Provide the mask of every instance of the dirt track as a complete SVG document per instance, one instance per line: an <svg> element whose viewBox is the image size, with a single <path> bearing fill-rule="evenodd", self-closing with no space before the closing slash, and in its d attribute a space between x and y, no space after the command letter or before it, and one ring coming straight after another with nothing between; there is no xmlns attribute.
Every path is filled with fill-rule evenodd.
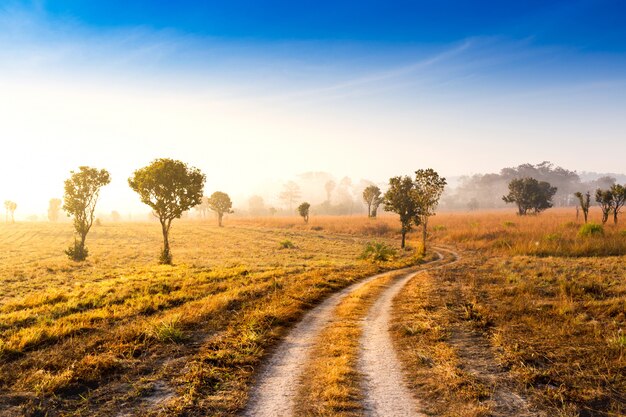
<svg viewBox="0 0 626 417"><path fill-rule="evenodd" d="M292 416L301 376L317 335L331 320L334 309L345 296L371 281L380 277L384 274L379 274L360 281L334 294L308 313L304 317L287 336L261 370L243 416L273 417ZM388 331L389 313L393 297L414 274L415 267L405 269L407 274L396 281L379 299L364 322L365 332L372 339L372 343L367 343L362 346L368 353L363 355L363 371L366 377L365 386L367 400L364 405L369 415L402 416L419 415L414 409L414 400L402 383L401 368L395 356ZM392 408L396 413L388 413Z"/></svg>

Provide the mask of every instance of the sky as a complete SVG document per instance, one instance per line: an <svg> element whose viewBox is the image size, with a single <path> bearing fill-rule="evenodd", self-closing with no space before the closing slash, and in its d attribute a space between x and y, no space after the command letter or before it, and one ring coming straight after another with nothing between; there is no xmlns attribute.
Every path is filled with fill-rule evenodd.
<svg viewBox="0 0 626 417"><path fill-rule="evenodd" d="M625 172L626 136L626 2L593 0L503 2L499 1L175 1L1 0L0 13L0 199L18 201L18 216L45 213L49 198L62 196L63 180L81 164L109 169L114 181L102 191L100 210L139 211L146 209L126 184L132 172L159 157L179 158L207 174L206 192L227 191L237 203L258 192L271 204L280 185L306 171L326 171L336 176L384 182L391 176L411 174L418 168L433 167L445 176L499 171L502 167L547 160L576 171Z"/></svg>

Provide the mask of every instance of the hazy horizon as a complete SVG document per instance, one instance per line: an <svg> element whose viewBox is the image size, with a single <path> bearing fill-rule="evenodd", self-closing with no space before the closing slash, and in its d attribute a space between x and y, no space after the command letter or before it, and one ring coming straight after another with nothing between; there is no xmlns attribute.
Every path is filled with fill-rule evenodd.
<svg viewBox="0 0 626 417"><path fill-rule="evenodd" d="M618 17L624 6L615 1L533 2L526 5L500 5L495 2L479 2L473 7L450 1L440 5L404 2L390 9L374 2L348 5L275 3L271 14L264 7L246 1L231 5L199 5L189 2L159 8L144 1L96 4L73 1L9 1L0 6L0 135L4 144L0 159L0 199L18 202L17 218L45 212L49 198L62 197L63 182L80 164L109 169L113 183L103 189L99 211L147 211L125 182L134 170L159 157L173 157L201 169L207 175L206 192L227 191L236 201L311 171L330 172L333 176L384 182L391 176L409 174L419 168L432 167L446 177L498 171L502 168L547 160L571 170L624 173L626 118L626 32ZM246 7L245 19L238 11Z"/></svg>

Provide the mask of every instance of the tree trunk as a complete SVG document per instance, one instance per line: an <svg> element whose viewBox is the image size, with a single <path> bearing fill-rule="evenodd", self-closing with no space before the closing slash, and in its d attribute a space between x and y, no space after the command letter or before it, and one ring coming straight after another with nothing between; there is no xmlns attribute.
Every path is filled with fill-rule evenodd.
<svg viewBox="0 0 626 417"><path fill-rule="evenodd" d="M402 236L401 247L403 250L405 247L406 233L407 232L403 230L402 232Z"/></svg>
<svg viewBox="0 0 626 417"><path fill-rule="evenodd" d="M223 227L222 221L223 217L223 213L219 212L218 213L218 225L219 227Z"/></svg>
<svg viewBox="0 0 626 417"><path fill-rule="evenodd" d="M583 215L585 224L587 223L588 219L588 207L587 209L583 209Z"/></svg>
<svg viewBox="0 0 626 417"><path fill-rule="evenodd" d="M171 255L169 243L169 228L165 220L160 224L162 224L162 230L164 242L163 245L163 250L161 256L161 264L171 264Z"/></svg>
<svg viewBox="0 0 626 417"><path fill-rule="evenodd" d="M422 229L422 253L424 254L426 253L426 249L427 229L427 220L426 218L423 222Z"/></svg>
<svg viewBox="0 0 626 417"><path fill-rule="evenodd" d="M368 218L371 218L372 217L371 212L371 203L368 203Z"/></svg>
<svg viewBox="0 0 626 417"><path fill-rule="evenodd" d="M613 216L614 224L616 224L617 226L618 220L618 211L616 210L613 211Z"/></svg>

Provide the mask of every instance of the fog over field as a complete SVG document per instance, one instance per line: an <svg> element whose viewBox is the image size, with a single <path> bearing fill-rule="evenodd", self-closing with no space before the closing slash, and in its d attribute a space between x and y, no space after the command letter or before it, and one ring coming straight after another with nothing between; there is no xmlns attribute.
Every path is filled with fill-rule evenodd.
<svg viewBox="0 0 626 417"><path fill-rule="evenodd" d="M11 1L0 6L0 108L2 148L0 155L0 197L19 202L18 219L41 214L50 198L62 195L62 183L71 170L83 164L109 169L113 183L103 191L100 210L141 213L143 208L125 182L134 170L159 157L175 157L201 169L207 174L207 189L228 191L240 208L251 195L260 194L271 204L282 184L307 172L329 172L337 182L348 176L355 185L363 179L382 184L393 175L410 174L418 167L431 166L448 178L477 173L499 172L501 168L549 160L570 170L623 173L626 96L625 61L617 46L570 46L552 37L550 30L533 28L530 35L498 34L498 27L476 32L459 25L457 34L435 41L419 38L372 41L362 34L335 38L295 32L290 38L268 33L251 36L239 33L220 32L218 21L189 30L177 26L137 24L132 13L125 24L97 20L107 12L98 6L82 20L60 6ZM580 18L590 6L582 3L567 10ZM537 12L537 19L557 13L557 9Z"/></svg>

